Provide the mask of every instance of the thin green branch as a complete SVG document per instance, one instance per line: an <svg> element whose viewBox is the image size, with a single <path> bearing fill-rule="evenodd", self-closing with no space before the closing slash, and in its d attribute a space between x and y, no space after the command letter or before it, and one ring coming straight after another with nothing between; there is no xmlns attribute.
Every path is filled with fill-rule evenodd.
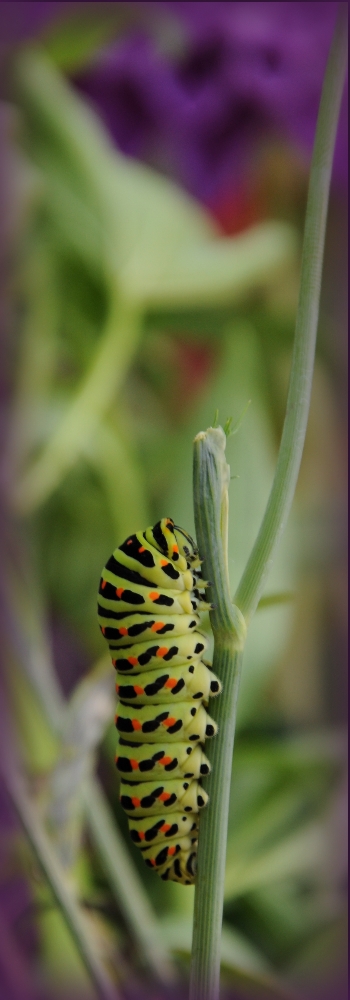
<svg viewBox="0 0 350 1000"><path fill-rule="evenodd" d="M13 487L13 502L18 512L26 515L46 500L57 487L84 450L94 432L97 425L108 409L121 384L136 348L140 331L140 314L134 306L118 297L115 288L112 292L114 299L111 304L110 311L105 330L91 367L83 379L61 422L40 454L24 473L22 479Z"/></svg>
<svg viewBox="0 0 350 1000"><path fill-rule="evenodd" d="M161 982L168 985L176 982L175 970L161 936L160 929L156 924L152 908L117 826L114 817L99 783L94 777L87 783L84 795L84 807L91 835L104 867L111 887L129 925L132 934L140 950L140 954L146 958L148 964Z"/></svg>
<svg viewBox="0 0 350 1000"><path fill-rule="evenodd" d="M304 443L310 399L317 327L328 200L335 140L346 67L347 35L347 5L341 4L324 80L311 171L304 239L300 293L286 417L274 482L261 528L232 605L227 568L227 532L229 471L224 454L226 440L222 428L212 428L197 435L194 444L194 508L197 539L203 562L204 576L213 582L208 594L215 608L210 615L215 640L213 667L223 683L223 693L213 704L211 711L219 726L218 735L208 747L208 756L212 766L212 774L206 782L211 802L200 818L197 880L195 898L190 1000L219 1000L220 952L228 814L236 708L246 627L258 604L277 544L285 526L293 499Z"/></svg>
<svg viewBox="0 0 350 1000"><path fill-rule="evenodd" d="M215 605L211 620L215 640L213 668L222 681L224 694L210 704L211 715L218 722L218 736L205 747L213 771L205 783L210 799L210 807L201 813L195 899L190 996L191 1000L216 1000L219 988L221 935L229 800L236 707L246 629L243 617L232 604L227 566L227 537L229 469L225 459L226 437L221 427L197 435L194 444L194 496L196 535L200 551L203 556L203 575L212 581L208 597Z"/></svg>
<svg viewBox="0 0 350 1000"><path fill-rule="evenodd" d="M176 980L176 971L168 951L161 938L157 919L113 817L107 799L97 778L88 778L84 795L84 810L91 837L107 875L114 896L129 929L131 937L138 949L141 960L159 982L168 985ZM59 735L62 728L66 705L52 665L49 645L36 614L36 596L31 575L27 574L22 586L17 582L17 589L14 593L13 604L21 607L25 625L13 611L11 600L13 583L11 571L7 565L6 579L12 583L2 594L6 614L4 624L9 630L9 636L17 661L38 695L48 723L53 732Z"/></svg>
<svg viewBox="0 0 350 1000"><path fill-rule="evenodd" d="M96 950L93 936L89 934L89 929L71 888L68 883L66 874L60 863L43 826L40 821L36 811L30 800L21 777L14 769L7 768L4 772L4 777L10 796L18 814L19 818L40 866L49 884L55 898L70 929L84 964L96 988L97 994L102 1000L118 1000L120 995L115 985L111 982Z"/></svg>
<svg viewBox="0 0 350 1000"><path fill-rule="evenodd" d="M294 601L296 595L291 591L284 591L286 592L281 592L266 594L260 599L256 610L261 610L279 605L284 604L290 603Z"/></svg>
<svg viewBox="0 0 350 1000"><path fill-rule="evenodd" d="M326 224L333 156L347 61L347 4L341 3L325 75L319 111L311 168L303 245L300 288L292 363L285 421L274 480L266 510L259 533L233 600L241 610L247 622L252 617L264 588L266 577L270 570L276 547L284 530L292 504L304 445L310 402L318 319Z"/></svg>

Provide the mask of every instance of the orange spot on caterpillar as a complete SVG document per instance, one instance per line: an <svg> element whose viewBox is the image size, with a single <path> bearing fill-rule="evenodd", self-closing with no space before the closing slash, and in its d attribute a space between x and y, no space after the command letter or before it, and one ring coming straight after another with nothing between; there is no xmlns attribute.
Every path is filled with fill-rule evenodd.
<svg viewBox="0 0 350 1000"><path fill-rule="evenodd" d="M130 759L130 763L133 770L137 770L139 766L137 761L133 759Z"/></svg>
<svg viewBox="0 0 350 1000"><path fill-rule="evenodd" d="M130 657L128 658L127 658L129 663L134 666L138 664L138 659L134 657Z"/></svg>
<svg viewBox="0 0 350 1000"><path fill-rule="evenodd" d="M114 659L112 659L112 664L116 669L116 665L117 661Z"/></svg>
<svg viewBox="0 0 350 1000"><path fill-rule="evenodd" d="M171 796L170 793L164 792L159 795L159 800L163 802L167 801Z"/></svg>
<svg viewBox="0 0 350 1000"><path fill-rule="evenodd" d="M101 582L101 589L104 589L107 583L107 580L103 579Z"/></svg>
<svg viewBox="0 0 350 1000"><path fill-rule="evenodd" d="M158 592L154 591L155 592L150 592L149 595L148 594L150 600L154 601L158 599L160 595L159 594Z"/></svg>
<svg viewBox="0 0 350 1000"><path fill-rule="evenodd" d="M116 684L115 689L117 694L118 694L120 689L120 685L118 684Z"/></svg>
<svg viewBox="0 0 350 1000"><path fill-rule="evenodd" d="M134 691L136 695L143 695L144 693L144 689L141 687L137 685L134 685Z"/></svg>
<svg viewBox="0 0 350 1000"><path fill-rule="evenodd" d="M170 856L174 855L176 851L176 847L174 846L170 846L172 847L168 847L168 855Z"/></svg>
<svg viewBox="0 0 350 1000"><path fill-rule="evenodd" d="M171 524L173 523L171 519L167 518L165 522L166 525Z"/></svg>
<svg viewBox="0 0 350 1000"><path fill-rule="evenodd" d="M138 550L139 553L141 553L145 551L145 547L143 546L141 546Z"/></svg>
<svg viewBox="0 0 350 1000"><path fill-rule="evenodd" d="M159 762L162 766L166 766L166 765L171 763L172 762L172 758L169 756L164 756Z"/></svg>
<svg viewBox="0 0 350 1000"><path fill-rule="evenodd" d="M157 657L164 657L165 655L168 651L168 647L159 647L156 654Z"/></svg>
<svg viewBox="0 0 350 1000"><path fill-rule="evenodd" d="M116 594L118 598L122 598L121 597L123 593L124 588L116 588Z"/></svg>
<svg viewBox="0 0 350 1000"><path fill-rule="evenodd" d="M101 630L103 635L105 635L105 627L102 627Z"/></svg>
<svg viewBox="0 0 350 1000"><path fill-rule="evenodd" d="M141 801L139 798L133 797L132 797L131 801L135 808L136 808L140 807L141 803Z"/></svg>
<svg viewBox="0 0 350 1000"><path fill-rule="evenodd" d="M164 720L161 724L166 728L175 724L176 720L174 717L169 717L168 719Z"/></svg>
<svg viewBox="0 0 350 1000"><path fill-rule="evenodd" d="M169 689L171 689L175 687L177 683L177 679L175 678L169 678L166 682L164 686Z"/></svg>
<svg viewBox="0 0 350 1000"><path fill-rule="evenodd" d="M126 544L128 545L132 544L132 538L128 539Z"/></svg>
<svg viewBox="0 0 350 1000"><path fill-rule="evenodd" d="M145 837L145 833L143 831L139 831L139 837L142 841Z"/></svg>
<svg viewBox="0 0 350 1000"><path fill-rule="evenodd" d="M178 553L179 551L178 545L176 544L175 543L172 547L172 551Z"/></svg>
<svg viewBox="0 0 350 1000"><path fill-rule="evenodd" d="M171 827L170 824L165 823L160 827L159 832L164 833L165 833L172 828Z"/></svg>
<svg viewBox="0 0 350 1000"><path fill-rule="evenodd" d="M128 629L124 627L119 627L119 631L120 635L124 635L122 636L128 635Z"/></svg>
<svg viewBox="0 0 350 1000"><path fill-rule="evenodd" d="M165 559L161 559L160 561L160 565L162 566L166 566L169 565L168 561Z"/></svg>
<svg viewBox="0 0 350 1000"><path fill-rule="evenodd" d="M164 623L162 622L156 622L151 626L151 630L156 632L163 628L164 627Z"/></svg>
<svg viewBox="0 0 350 1000"><path fill-rule="evenodd" d="M142 725L138 719L133 719L132 721L132 725L134 730L142 730Z"/></svg>
<svg viewBox="0 0 350 1000"><path fill-rule="evenodd" d="M156 863L155 859L150 859L150 862L153 867L154 865L155 867Z"/></svg>

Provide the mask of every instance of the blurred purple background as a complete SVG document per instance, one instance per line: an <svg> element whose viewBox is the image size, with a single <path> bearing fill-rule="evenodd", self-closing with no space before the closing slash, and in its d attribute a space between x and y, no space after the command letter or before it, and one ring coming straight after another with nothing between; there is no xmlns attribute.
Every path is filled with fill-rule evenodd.
<svg viewBox="0 0 350 1000"><path fill-rule="evenodd" d="M68 71L73 84L98 112L119 150L142 161L174 179L211 209L225 232L237 232L270 213L259 185L258 166L266 145L273 140L286 145L306 176L309 165L322 81L338 3L320 3L179 3L141 4L153 19L161 8L173 15L180 31L172 46L145 25L126 31L124 39L111 40L81 69ZM37 946L33 921L27 920L30 897L27 884L10 869L0 887L0 964L1 1000L32 1000L29 967ZM13 129L5 108L2 119L3 144L1 203L2 210L1 285L3 290L1 320L1 439L6 433L14 367L14 333L16 321L12 311L11 269L15 255L17 207L11 187L11 164L6 155L6 135ZM70 16L85 5L74 3L6 3L0 4L0 47L4 103L8 100L6 69L18 45L44 37L53 22ZM62 621L54 618L52 625L55 660L65 691L70 691L87 666L86 655ZM335 212L342 214L347 180L347 92L343 100L334 165ZM14 836L19 827L0 783L0 811L5 840ZM331 315L335 297L331 258L324 294ZM343 688L337 697L331 692L330 714L343 719L344 696ZM335 345L344 316L334 326L334 349L340 370L344 364L344 344ZM339 658L344 654L343 605L337 609ZM119 4L86 4L88 10L114 8ZM16 923L18 949L8 927ZM338 240L335 223L329 257ZM1 697L2 711L7 714L5 696Z"/></svg>

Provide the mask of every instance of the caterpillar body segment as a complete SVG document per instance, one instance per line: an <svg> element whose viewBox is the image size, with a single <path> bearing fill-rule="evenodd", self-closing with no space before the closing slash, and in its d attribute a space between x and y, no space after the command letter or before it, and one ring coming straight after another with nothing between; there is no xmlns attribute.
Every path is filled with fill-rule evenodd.
<svg viewBox="0 0 350 1000"><path fill-rule="evenodd" d="M145 861L148 866L154 868L155 870L160 869L164 870L164 866L168 866L178 854L180 860L182 855L189 856L191 852L196 852L197 846L197 836L190 836L182 837L178 836L173 841L158 843L151 846L141 846L141 850Z"/></svg>
<svg viewBox="0 0 350 1000"><path fill-rule="evenodd" d="M152 742L164 742L164 731L166 731L168 742L176 742L181 739L193 742L199 741L203 742L208 737L215 735L217 730L216 724L210 717L202 705L193 701L175 703L170 708L166 705L132 705L119 703L115 720L116 727L119 733L132 742L142 742L149 743L150 736L152 736Z"/></svg>
<svg viewBox="0 0 350 1000"><path fill-rule="evenodd" d="M131 646L123 645L122 649L114 646L113 641L109 643L113 664L119 673L137 674L141 672L162 666L181 666L186 663L191 664L200 659L203 652L207 649L208 643L206 637L194 630L184 635L180 635L172 639L167 638L157 639L142 643L136 643Z"/></svg>
<svg viewBox="0 0 350 1000"><path fill-rule="evenodd" d="M100 585L103 596L114 602L115 611L125 614L140 609L148 614L160 612L167 612L175 615L190 614L195 610L198 604L198 598L191 599L192 591L184 589L181 591L162 588L144 584L138 584L134 586L122 578L105 569L103 579Z"/></svg>
<svg viewBox="0 0 350 1000"><path fill-rule="evenodd" d="M120 802L125 812L132 817L152 816L160 813L162 809L167 816L178 810L186 812L196 813L207 804L209 796L196 779L188 780L174 779L161 782L157 781L136 784L122 779L120 785Z"/></svg>
<svg viewBox="0 0 350 1000"><path fill-rule="evenodd" d="M199 619L197 615L168 615L137 613L131 614L116 613L113 609L115 603L100 597L98 608L99 623L101 628L110 630L108 635L104 633L110 644L115 644L117 648L125 648L126 644L135 643L153 642L157 638L166 639L182 636L184 625L189 632L196 630L199 624Z"/></svg>
<svg viewBox="0 0 350 1000"><path fill-rule="evenodd" d="M210 764L200 744L180 742L176 744L167 742L162 744L133 743L123 739L119 739L115 761L118 771L129 781L146 781L150 778L154 780L166 780L166 778L194 778L199 779L210 774Z"/></svg>
<svg viewBox="0 0 350 1000"><path fill-rule="evenodd" d="M207 639L197 630L200 623L198 612L211 608L200 593L209 585L202 577L198 550L192 538L169 518L164 518L154 526L127 538L109 559L101 575L98 598L98 617L101 630L108 643L117 675L116 687L118 698L116 721L119 739L116 757L116 766L121 776L120 801L128 816L131 838L141 851L147 865L157 871L161 878L192 885L195 878L199 811L208 803L208 797L199 780L210 772L210 766L202 748L205 739L216 734L217 727L206 710L209 698L221 692L221 684L202 657L208 645Z"/></svg>
<svg viewBox="0 0 350 1000"><path fill-rule="evenodd" d="M185 885L191 885L195 882L197 849L197 843L194 843L188 851L184 846L180 855L173 860L167 859L166 863L158 871L159 876L164 880L170 880L178 882Z"/></svg>
<svg viewBox="0 0 350 1000"><path fill-rule="evenodd" d="M205 705L210 697L221 691L220 683L202 661L197 661L189 665L185 664L179 667L160 667L151 671L145 671L140 679L119 677L116 686L117 695L121 701L139 705L154 704L164 704L182 701L202 700Z"/></svg>
<svg viewBox="0 0 350 1000"><path fill-rule="evenodd" d="M167 814L164 809L163 813L140 818L129 818L129 827L131 838L134 842L143 848L151 844L157 844L164 841L173 841L173 839L188 835L189 836L193 835L196 840L198 833L198 817L193 814L177 813L176 812Z"/></svg>

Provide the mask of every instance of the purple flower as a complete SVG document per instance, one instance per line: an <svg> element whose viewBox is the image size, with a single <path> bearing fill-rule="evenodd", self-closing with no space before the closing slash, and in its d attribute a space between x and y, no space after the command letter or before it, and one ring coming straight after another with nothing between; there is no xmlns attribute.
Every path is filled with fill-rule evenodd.
<svg viewBox="0 0 350 1000"><path fill-rule="evenodd" d="M11 0L0 3L0 37L1 47L5 47L10 44L37 36L47 24L70 8L77 5L57 0L38 2L11 2Z"/></svg>
<svg viewBox="0 0 350 1000"><path fill-rule="evenodd" d="M151 38L135 33L121 43L115 43L100 53L93 65L76 79L76 84L96 106L122 152L151 163L178 179L188 190L208 202L227 188L241 181L262 140L269 136L285 138L293 142L309 155L312 146L323 76L338 4L298 2L266 3L227 2L201 3L157 3L182 20L187 42L180 56L166 58L160 54ZM336 157L336 173L345 178L345 123L343 119Z"/></svg>
<svg viewBox="0 0 350 1000"><path fill-rule="evenodd" d="M171 66L158 56L149 38L139 33L135 33L121 44L116 44L105 50L91 68L76 79L76 83L96 106L117 144L126 154L157 162L164 160L164 169L171 171L175 134L182 125L184 114L184 102L182 92Z"/></svg>

